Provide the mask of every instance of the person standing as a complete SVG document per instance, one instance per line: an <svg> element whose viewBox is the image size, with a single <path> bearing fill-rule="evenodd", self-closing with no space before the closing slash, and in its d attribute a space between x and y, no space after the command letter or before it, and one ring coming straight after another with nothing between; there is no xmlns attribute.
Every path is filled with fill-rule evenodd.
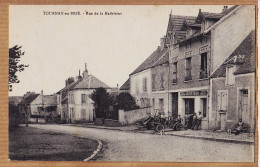
<svg viewBox="0 0 260 167"><path fill-rule="evenodd" d="M200 128L201 130L201 124L202 120L203 116L202 117L201 112L199 112L199 115L197 117L197 129L199 129Z"/></svg>
<svg viewBox="0 0 260 167"><path fill-rule="evenodd" d="M196 130L197 124L197 116L195 112L193 115L192 126L192 130Z"/></svg>

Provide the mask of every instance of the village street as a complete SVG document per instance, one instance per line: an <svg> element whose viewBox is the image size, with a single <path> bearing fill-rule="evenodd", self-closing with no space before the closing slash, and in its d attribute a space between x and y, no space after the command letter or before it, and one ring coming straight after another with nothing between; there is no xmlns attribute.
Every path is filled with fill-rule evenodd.
<svg viewBox="0 0 260 167"><path fill-rule="evenodd" d="M186 138L174 136L165 136L148 134L127 132L110 130L99 129L80 127L61 125L53 125L31 124L28 126L52 131L64 133L97 140L101 140L103 144L102 150L95 159L98 161L146 161L191 162L209 162L234 162L232 161L241 162L252 162L254 155L253 145L243 144L228 143Z"/></svg>

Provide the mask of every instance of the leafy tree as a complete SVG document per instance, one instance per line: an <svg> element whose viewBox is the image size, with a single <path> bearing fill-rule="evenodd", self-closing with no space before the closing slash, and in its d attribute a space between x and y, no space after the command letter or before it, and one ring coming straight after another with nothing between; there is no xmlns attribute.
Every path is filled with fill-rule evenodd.
<svg viewBox="0 0 260 167"><path fill-rule="evenodd" d="M123 92L119 94L118 97L118 101L119 109L122 109L126 111L139 108L138 104L137 106L136 103L136 102L134 98L131 94L126 92Z"/></svg>
<svg viewBox="0 0 260 167"><path fill-rule="evenodd" d="M105 118L105 111L109 109L109 105L111 104L111 98L108 92L103 88L101 87L97 89L93 91L93 92L90 96L90 97L94 102L96 109L96 117L99 118Z"/></svg>
<svg viewBox="0 0 260 167"><path fill-rule="evenodd" d="M14 47L10 48L9 49L9 91L12 91L12 84L15 83L19 83L19 80L16 74L16 72L20 72L24 70L26 66L27 67L30 65L19 64L20 59L24 54L26 52L22 52L21 49L22 46L15 45Z"/></svg>

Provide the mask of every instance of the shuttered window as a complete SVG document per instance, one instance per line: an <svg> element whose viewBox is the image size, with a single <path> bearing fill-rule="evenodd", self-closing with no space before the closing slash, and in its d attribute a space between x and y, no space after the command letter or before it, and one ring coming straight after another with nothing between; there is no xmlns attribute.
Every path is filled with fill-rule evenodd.
<svg viewBox="0 0 260 167"><path fill-rule="evenodd" d="M218 111L223 110L221 111L226 111L227 109L227 92L218 92Z"/></svg>

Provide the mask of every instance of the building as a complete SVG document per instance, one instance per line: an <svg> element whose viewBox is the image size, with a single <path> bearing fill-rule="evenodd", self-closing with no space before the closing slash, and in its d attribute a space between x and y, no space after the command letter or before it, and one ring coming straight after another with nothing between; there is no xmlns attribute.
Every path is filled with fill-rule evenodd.
<svg viewBox="0 0 260 167"><path fill-rule="evenodd" d="M77 82L73 87L69 89L68 96L69 122L84 121L93 122L95 118L95 108L94 103L90 97L94 90L101 87L110 90L111 88L107 85L98 79L94 76L89 74L85 64L85 72L84 70L82 79Z"/></svg>
<svg viewBox="0 0 260 167"><path fill-rule="evenodd" d="M172 94L166 100L169 106L169 111L173 117L180 115L183 117L187 114L197 113L201 112L203 116L201 129L210 129L209 120L211 116L212 97L210 87L210 82L209 77L237 47L241 42L254 28L254 6L234 6L229 9L225 6L221 13L216 13L202 12L200 9L197 17L179 16L170 15L168 27L166 35L166 41L169 46L169 50L170 56L169 61L170 65L169 72L169 88L168 93ZM159 92L167 94L167 90Z"/></svg>
<svg viewBox="0 0 260 167"><path fill-rule="evenodd" d="M240 118L245 123L249 125L249 130L254 131L254 127L255 123L254 119L255 107L255 42L255 31L252 31L241 43L232 53L211 76L212 104L212 109L210 118L210 127L215 127L218 129L225 130L230 127L230 128L237 124Z"/></svg>
<svg viewBox="0 0 260 167"><path fill-rule="evenodd" d="M19 108L19 111L22 116L27 117L29 116L30 122L38 122L38 118L43 118L46 116L50 116L57 117L60 115L56 112L57 106L57 102L56 95L43 95L43 91L41 91L41 94L35 94L34 92L30 93L28 93L23 97L22 101L18 104Z"/></svg>
<svg viewBox="0 0 260 167"><path fill-rule="evenodd" d="M33 92L27 92L24 96L23 98L18 104L19 109L20 117L26 119L24 118L28 115L32 115L36 113L37 113L37 107L34 102L36 98L40 96L40 94L36 94Z"/></svg>
<svg viewBox="0 0 260 167"><path fill-rule="evenodd" d="M76 84L82 80L82 78L79 73L79 75L76 80L72 77L68 78L65 82L65 87L56 93L57 97L57 109L58 113L60 113L62 121L67 123L69 122L69 118L68 103L68 95L69 91L73 89Z"/></svg>
<svg viewBox="0 0 260 167"><path fill-rule="evenodd" d="M124 92L130 93L130 77L119 89L119 93Z"/></svg>
<svg viewBox="0 0 260 167"><path fill-rule="evenodd" d="M151 106L151 99L150 99L152 91L152 83L151 85L152 76L151 74L152 72L151 68L157 60L167 53L168 48L167 50L164 40L159 47L139 66L130 74L130 93L136 100L137 105L138 105L142 108Z"/></svg>

